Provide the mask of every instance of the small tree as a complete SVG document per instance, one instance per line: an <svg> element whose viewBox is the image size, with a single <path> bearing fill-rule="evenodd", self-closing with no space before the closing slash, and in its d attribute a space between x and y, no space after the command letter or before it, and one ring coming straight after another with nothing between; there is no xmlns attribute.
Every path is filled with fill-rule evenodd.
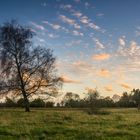
<svg viewBox="0 0 140 140"><path fill-rule="evenodd" d="M42 99L38 98L39 99L34 99L30 104L31 107L45 107L45 103Z"/></svg>
<svg viewBox="0 0 140 140"><path fill-rule="evenodd" d="M87 99L86 99L89 106L89 112L87 113L92 114L97 114L99 112L99 108L100 108L98 99L99 97L99 92L97 90L89 89L88 90L87 95L88 95Z"/></svg>
<svg viewBox="0 0 140 140"><path fill-rule="evenodd" d="M132 98L137 105L138 110L140 110L140 89L133 89L132 93L132 95L133 93Z"/></svg>
<svg viewBox="0 0 140 140"><path fill-rule="evenodd" d="M33 38L34 34L31 30L30 28L24 27L20 25L16 22L14 21L6 23L5 23L4 25L0 27L0 58L1 62L0 69L1 72L0 77L1 75L0 84L0 93L2 94L7 93L11 90L13 95L22 95L24 99L25 112L26 111L30 111L29 108L29 97L33 94L39 94L43 91L50 91L45 93L49 93L53 90L56 90L61 84L62 79L56 76L55 62L55 58L53 55L52 50L40 47L40 46L34 47L31 40Z"/></svg>

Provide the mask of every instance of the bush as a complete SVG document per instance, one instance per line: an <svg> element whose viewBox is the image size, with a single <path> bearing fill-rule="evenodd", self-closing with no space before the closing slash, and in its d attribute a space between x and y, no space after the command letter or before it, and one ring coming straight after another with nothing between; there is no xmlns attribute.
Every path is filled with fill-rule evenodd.
<svg viewBox="0 0 140 140"><path fill-rule="evenodd" d="M45 107L45 103L42 99L38 98L38 99L33 100L30 104L31 107Z"/></svg>
<svg viewBox="0 0 140 140"><path fill-rule="evenodd" d="M49 107L53 107L54 106L54 102L52 102L48 101L48 103L47 101L45 106L49 108Z"/></svg>
<svg viewBox="0 0 140 140"><path fill-rule="evenodd" d="M20 107L24 107L24 100L25 99L21 98L17 101L17 106Z"/></svg>
<svg viewBox="0 0 140 140"><path fill-rule="evenodd" d="M5 106L8 107L16 107L16 103L11 99L7 97L6 99Z"/></svg>

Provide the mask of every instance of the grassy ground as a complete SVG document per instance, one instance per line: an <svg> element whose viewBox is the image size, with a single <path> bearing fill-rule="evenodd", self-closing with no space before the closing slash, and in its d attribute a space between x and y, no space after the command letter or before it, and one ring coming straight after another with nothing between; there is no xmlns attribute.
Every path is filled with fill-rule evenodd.
<svg viewBox="0 0 140 140"><path fill-rule="evenodd" d="M85 111L79 110L69 110L55 109L57 110L47 109L43 110L39 109L32 109L32 112L28 113L25 112L21 109L0 109L0 140L140 140L140 113L135 109L108 109L111 113L107 115L88 115Z"/></svg>

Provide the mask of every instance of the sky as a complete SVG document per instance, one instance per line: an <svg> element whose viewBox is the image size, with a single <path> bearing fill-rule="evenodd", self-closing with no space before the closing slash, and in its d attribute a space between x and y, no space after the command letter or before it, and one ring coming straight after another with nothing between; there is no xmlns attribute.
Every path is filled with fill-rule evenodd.
<svg viewBox="0 0 140 140"><path fill-rule="evenodd" d="M121 95L125 91L130 91L134 88L140 88L140 17L140 0L23 0L0 0L0 24L15 18L20 24L29 26L36 35L33 40L35 45L40 45L54 50L54 54L57 59L56 66L58 70L58 73L64 80L62 91L65 92L71 91L80 94L90 89L96 89L100 92L102 96L111 96L115 94Z"/></svg>

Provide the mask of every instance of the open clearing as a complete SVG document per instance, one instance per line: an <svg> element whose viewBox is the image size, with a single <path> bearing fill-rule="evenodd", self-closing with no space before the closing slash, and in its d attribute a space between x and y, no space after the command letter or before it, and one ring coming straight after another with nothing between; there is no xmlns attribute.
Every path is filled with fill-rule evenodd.
<svg viewBox="0 0 140 140"><path fill-rule="evenodd" d="M78 109L32 109L31 113L26 113L23 109L19 109L0 109L0 140L95 140L133 140L140 140L140 112L137 111L137 109L106 109L111 113L107 115L88 115L85 111Z"/></svg>

